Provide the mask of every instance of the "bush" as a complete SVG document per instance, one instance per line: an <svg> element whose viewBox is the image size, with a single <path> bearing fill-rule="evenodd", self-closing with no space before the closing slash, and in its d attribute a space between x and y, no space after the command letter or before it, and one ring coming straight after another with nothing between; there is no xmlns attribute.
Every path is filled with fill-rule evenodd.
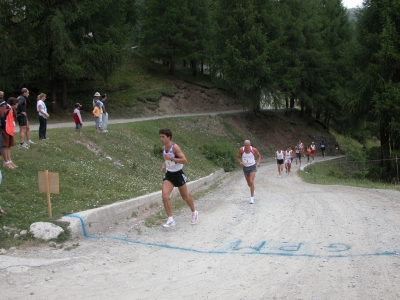
<svg viewBox="0 0 400 300"><path fill-rule="evenodd" d="M214 143L204 145L203 149L203 153L206 158L210 160L216 165L223 168L227 172L231 171L237 166L235 156L236 158L236 152L230 144L221 142L212 142Z"/></svg>

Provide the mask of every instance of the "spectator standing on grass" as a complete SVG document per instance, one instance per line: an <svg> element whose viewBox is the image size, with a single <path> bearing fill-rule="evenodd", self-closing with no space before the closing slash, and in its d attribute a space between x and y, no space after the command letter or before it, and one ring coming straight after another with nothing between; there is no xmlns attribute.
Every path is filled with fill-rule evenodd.
<svg viewBox="0 0 400 300"><path fill-rule="evenodd" d="M50 116L47 111L47 108L45 104L46 96L46 94L42 93L38 95L37 100L37 109L39 116L39 138L40 140L44 140L49 139L46 137L47 125L47 120Z"/></svg>
<svg viewBox="0 0 400 300"><path fill-rule="evenodd" d="M100 114L101 116L100 110L101 102L99 101L97 101L95 106L93 110L93 112L95 123L96 132L101 132L100 123Z"/></svg>
<svg viewBox="0 0 400 300"><path fill-rule="evenodd" d="M107 128L108 124L108 111L106 102L107 98L107 94L103 94L102 97L102 101L101 99L102 105L102 132L108 132Z"/></svg>
<svg viewBox="0 0 400 300"><path fill-rule="evenodd" d="M251 146L250 140L244 140L244 146L239 149L236 158L237 160L243 168L243 172L247 183L250 189L250 204L254 204L255 185L254 184L255 176L257 171L257 167L260 167L261 156L259 152L256 148ZM256 160L256 155L257 157L257 163Z"/></svg>
<svg viewBox="0 0 400 300"><path fill-rule="evenodd" d="M277 152L276 150L275 157L276 161L277 159L278 172L280 178L283 170L284 158L284 153L282 149L283 148L279 148Z"/></svg>
<svg viewBox="0 0 400 300"><path fill-rule="evenodd" d="M165 172L162 187L162 198L165 210L168 217L167 222L162 226L167 227L175 226L176 224L173 218L170 199L170 195L174 187L177 187L183 200L186 201L192 212L191 224L193 225L197 223L198 219L198 213L195 209L194 203L188 192L186 183L187 179L182 169L184 164L188 162L184 154L179 146L172 142L172 133L170 129L165 128L159 130L160 139L163 145L163 156L164 162L161 168L161 172Z"/></svg>
<svg viewBox="0 0 400 300"><path fill-rule="evenodd" d="M3 118L5 114L7 108L7 104L5 100L3 99L4 97L4 92L2 91L0 91L0 128L2 127L3 123ZM2 134L0 134L0 160L2 160Z"/></svg>
<svg viewBox="0 0 400 300"><path fill-rule="evenodd" d="M75 133L80 133L78 134L82 135L82 129L83 123L81 115L80 110L82 106L80 103L75 103L75 108L73 114L74 121L76 126L75 127Z"/></svg>
<svg viewBox="0 0 400 300"><path fill-rule="evenodd" d="M2 118L1 123L2 145L2 152L4 160L3 167L10 169L14 169L19 167L13 163L11 157L11 147L14 146L15 119L16 115L16 109L18 105L18 98L10 97L7 102L8 102L6 110L4 115Z"/></svg>
<svg viewBox="0 0 400 300"><path fill-rule="evenodd" d="M96 92L94 95L93 104L93 108L95 108L97 103L100 102L99 110L100 112L99 119L99 123L100 129L101 131L102 121L102 117L103 111L102 107L103 105L100 99L101 96L99 92Z"/></svg>
<svg viewBox="0 0 400 300"><path fill-rule="evenodd" d="M27 114L27 99L29 95L29 91L26 87L21 89L21 95L17 98L18 100L17 113L17 118L20 130L19 134L20 140L19 148L20 147L27 149L28 149L30 144L35 144L30 138L30 129ZM25 135L26 135L28 139L28 143L25 143L24 138L25 140Z"/></svg>

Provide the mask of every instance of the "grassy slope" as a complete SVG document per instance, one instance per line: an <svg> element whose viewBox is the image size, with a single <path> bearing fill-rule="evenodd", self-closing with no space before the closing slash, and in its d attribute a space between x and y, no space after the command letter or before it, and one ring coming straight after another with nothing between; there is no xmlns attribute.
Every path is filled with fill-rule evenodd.
<svg viewBox="0 0 400 300"><path fill-rule="evenodd" d="M95 134L90 122L84 128L82 137L75 134L71 114L53 115L52 121L71 121L71 128L51 129L48 134L50 140L42 141L28 150L12 147L12 159L20 168L13 170L2 169L3 181L0 187L0 204L8 213L0 219L0 229L4 226L16 228L16 231L0 230L0 248L22 243L30 237L13 240L13 234L29 227L34 221L54 221L64 214L92 208L159 190L161 185L162 173L158 171L161 165L160 146L158 130L163 127L170 127L174 133L174 140L179 143L189 160L189 164L184 169L190 181L207 175L219 168L201 155L204 145L213 141L223 141L231 144L233 149L240 147L244 139L250 138L266 159L272 160L274 152L278 146L294 145L300 138L307 144L317 136L331 136L316 124L309 126L310 120L300 118L296 111L289 119L281 112L268 111L255 118L247 113L214 117L174 118L114 125L109 126L110 134ZM102 84L105 88L77 86L70 93L72 103L80 101L87 108L91 108L92 91L108 92L110 99L120 99L116 102L110 101L110 110L115 116L130 117L141 114L144 106L154 109L161 94L173 95L183 80L195 81L189 70L179 70L175 78L166 74L166 69L160 65L146 60L136 53L131 60L115 75ZM52 194L53 219L47 217L46 195L38 191L37 172L46 170L60 174L60 194ZM196 82L202 85L212 85L207 78L199 76ZM92 119L91 113L87 112L83 115L84 121Z"/></svg>

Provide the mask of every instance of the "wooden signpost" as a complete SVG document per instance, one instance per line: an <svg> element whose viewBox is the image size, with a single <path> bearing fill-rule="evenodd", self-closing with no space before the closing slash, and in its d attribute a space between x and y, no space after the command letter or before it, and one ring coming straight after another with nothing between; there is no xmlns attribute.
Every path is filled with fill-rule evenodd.
<svg viewBox="0 0 400 300"><path fill-rule="evenodd" d="M51 204L50 193L57 194L59 194L59 173L49 172L47 170L43 172L38 171L38 176L39 192L44 192L47 194L47 198L48 212L50 219L52 216L52 211Z"/></svg>

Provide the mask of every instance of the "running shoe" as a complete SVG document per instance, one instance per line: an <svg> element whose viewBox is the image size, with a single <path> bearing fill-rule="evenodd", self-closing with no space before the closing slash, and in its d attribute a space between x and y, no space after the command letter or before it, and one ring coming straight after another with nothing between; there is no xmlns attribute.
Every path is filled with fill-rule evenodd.
<svg viewBox="0 0 400 300"><path fill-rule="evenodd" d="M24 142L24 143L21 144L21 142L18 146L21 148L29 149L29 145Z"/></svg>
<svg viewBox="0 0 400 300"><path fill-rule="evenodd" d="M254 201L251 197L250 202L250 204L254 204Z"/></svg>
<svg viewBox="0 0 400 300"><path fill-rule="evenodd" d="M192 212L192 217L191 224L193 225L197 223L198 219L198 214L197 210L194 212Z"/></svg>
<svg viewBox="0 0 400 300"><path fill-rule="evenodd" d="M37 144L31 140L30 141L29 139L28 144Z"/></svg>
<svg viewBox="0 0 400 300"><path fill-rule="evenodd" d="M170 221L167 221L164 225L163 223L163 227L169 228L167 227L169 227L177 225L176 224L174 220Z"/></svg>

